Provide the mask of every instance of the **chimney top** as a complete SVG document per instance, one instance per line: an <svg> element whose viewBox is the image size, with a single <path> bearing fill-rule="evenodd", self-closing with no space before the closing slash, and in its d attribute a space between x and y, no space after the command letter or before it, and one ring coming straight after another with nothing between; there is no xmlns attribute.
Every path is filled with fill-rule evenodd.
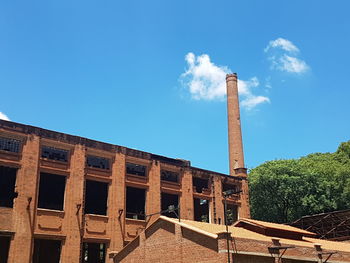
<svg viewBox="0 0 350 263"><path fill-rule="evenodd" d="M226 74L226 80L230 79L234 78L232 79L237 79L237 73L234 73L230 74Z"/></svg>

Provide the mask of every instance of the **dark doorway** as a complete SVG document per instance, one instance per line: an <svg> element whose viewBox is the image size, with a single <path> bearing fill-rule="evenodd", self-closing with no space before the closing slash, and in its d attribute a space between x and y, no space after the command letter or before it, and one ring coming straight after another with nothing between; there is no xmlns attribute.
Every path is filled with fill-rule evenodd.
<svg viewBox="0 0 350 263"><path fill-rule="evenodd" d="M65 187L66 177L64 176L54 174L44 173L40 173L39 197L38 203L38 207L41 208L57 210L63 210L64 200Z"/></svg>
<svg viewBox="0 0 350 263"><path fill-rule="evenodd" d="M129 218L134 219L145 220L145 209L146 193L145 189L136 188L132 187L127 187L126 190L126 217Z"/></svg>
<svg viewBox="0 0 350 263"><path fill-rule="evenodd" d="M209 224L209 200L197 198L194 198L194 220L197 221L204 222L208 222Z"/></svg>
<svg viewBox="0 0 350 263"><path fill-rule="evenodd" d="M10 242L11 238L7 236L0 236L0 263L7 263L8 258L8 254L10 245Z"/></svg>
<svg viewBox="0 0 350 263"><path fill-rule="evenodd" d="M106 245L103 243L83 243L83 256L82 263L103 263L105 262L106 250Z"/></svg>
<svg viewBox="0 0 350 263"><path fill-rule="evenodd" d="M0 166L0 206L3 207L8 207L12 208L13 206L13 199L17 197L17 193L15 191L15 186L17 169L3 166Z"/></svg>
<svg viewBox="0 0 350 263"><path fill-rule="evenodd" d="M101 182L90 180L86 180L86 184L85 205L85 214L90 214L107 215L107 210L108 188L108 183Z"/></svg>
<svg viewBox="0 0 350 263"><path fill-rule="evenodd" d="M33 263L59 263L60 261L61 247L61 241L57 240L38 239L34 239L34 244Z"/></svg>
<svg viewBox="0 0 350 263"><path fill-rule="evenodd" d="M161 193L161 210L164 211L168 209L170 205L174 205L175 208L179 208L178 207L179 198L178 195L165 193ZM175 210L176 214L175 214L174 212L162 212L162 215L173 218L177 218L176 213L177 214L179 214L178 210Z"/></svg>

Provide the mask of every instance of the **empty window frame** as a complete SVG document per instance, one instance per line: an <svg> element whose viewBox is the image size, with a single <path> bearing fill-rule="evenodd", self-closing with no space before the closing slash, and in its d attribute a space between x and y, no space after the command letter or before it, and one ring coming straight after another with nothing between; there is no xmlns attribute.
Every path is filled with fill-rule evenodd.
<svg viewBox="0 0 350 263"><path fill-rule="evenodd" d="M17 193L15 191L16 176L17 170L16 168L12 168L3 166L0 166L0 207L8 207L12 208L13 206L13 199L17 197Z"/></svg>
<svg viewBox="0 0 350 263"><path fill-rule="evenodd" d="M59 240L38 239L34 239L34 248L33 259L33 263L58 263L60 262L61 246L61 241Z"/></svg>
<svg viewBox="0 0 350 263"><path fill-rule="evenodd" d="M87 166L93 168L97 168L106 170L110 170L110 163L109 159L101 157L96 156L88 155L86 159Z"/></svg>
<svg viewBox="0 0 350 263"><path fill-rule="evenodd" d="M146 175L147 170L146 166L127 162L126 165L126 173L132 175L142 176L145 177Z"/></svg>
<svg viewBox="0 0 350 263"><path fill-rule="evenodd" d="M228 225L232 225L234 223L238 220L238 209L237 205L231 204L227 204L227 210L226 214L227 218L227 223Z"/></svg>
<svg viewBox="0 0 350 263"><path fill-rule="evenodd" d="M167 210L172 204L175 208L178 208L179 200L179 196L175 194L163 193L161 193L161 210L163 211ZM173 218L177 218L176 213L178 215L179 215L179 211L175 209L176 215L174 212L162 212L162 216L163 215Z"/></svg>
<svg viewBox="0 0 350 263"><path fill-rule="evenodd" d="M83 245L83 252L82 263L105 263L106 253L106 244L102 243L90 243L84 242Z"/></svg>
<svg viewBox="0 0 350 263"><path fill-rule="evenodd" d="M0 150L16 153L19 153L21 144L21 141L19 140L14 139L10 138L0 137Z"/></svg>
<svg viewBox="0 0 350 263"><path fill-rule="evenodd" d="M238 186L230 183L226 183L222 182L222 192L229 191L227 190L232 190L237 191L238 188L236 187Z"/></svg>
<svg viewBox="0 0 350 263"><path fill-rule="evenodd" d="M69 154L68 150L60 149L52 147L46 146L42 146L41 153L41 157L47 159L63 162L68 162L68 154Z"/></svg>
<svg viewBox="0 0 350 263"><path fill-rule="evenodd" d="M165 170L161 170L161 180L171 182L175 182L175 183L179 182L179 173L171 171Z"/></svg>
<svg viewBox="0 0 350 263"><path fill-rule="evenodd" d="M85 206L85 214L90 214L107 215L107 210L108 188L108 183L90 180L86 180Z"/></svg>
<svg viewBox="0 0 350 263"><path fill-rule="evenodd" d="M204 222L208 222L209 224L209 200L197 198L194 198L194 220L197 221Z"/></svg>
<svg viewBox="0 0 350 263"><path fill-rule="evenodd" d="M41 208L57 210L63 210L66 179L66 177L64 176L54 174L44 173L40 173L39 195L38 204L38 208Z"/></svg>
<svg viewBox="0 0 350 263"><path fill-rule="evenodd" d="M197 177L193 177L192 179L193 185L195 188L197 193L202 193L203 189L208 189L209 185L209 180L207 179L205 179Z"/></svg>
<svg viewBox="0 0 350 263"><path fill-rule="evenodd" d="M0 263L7 263L8 261L8 255L10 244L11 238L8 236L0 236Z"/></svg>
<svg viewBox="0 0 350 263"><path fill-rule="evenodd" d="M145 189L130 187L126 187L126 218L145 220L145 209L146 195L146 191Z"/></svg>

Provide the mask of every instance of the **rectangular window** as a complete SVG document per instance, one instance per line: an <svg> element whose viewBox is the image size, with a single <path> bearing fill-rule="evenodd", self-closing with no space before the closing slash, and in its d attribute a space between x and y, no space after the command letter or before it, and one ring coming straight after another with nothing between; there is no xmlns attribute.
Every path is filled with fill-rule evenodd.
<svg viewBox="0 0 350 263"><path fill-rule="evenodd" d="M132 163L126 163L126 173L129 174L134 175L141 176L145 177L146 175L146 166Z"/></svg>
<svg viewBox="0 0 350 263"><path fill-rule="evenodd" d="M63 210L65 189L66 177L64 176L54 174L44 173L40 173L39 196L38 204L38 208L41 208L57 210Z"/></svg>
<svg viewBox="0 0 350 263"><path fill-rule="evenodd" d="M228 225L232 225L234 223L238 220L238 209L236 205L232 204L227 204L227 213L226 213Z"/></svg>
<svg viewBox="0 0 350 263"><path fill-rule="evenodd" d="M161 170L161 180L166 181L173 182L177 183L179 180L179 174L175 172L166 170Z"/></svg>
<svg viewBox="0 0 350 263"><path fill-rule="evenodd" d="M8 261L8 255L10 244L10 237L6 236L0 236L0 263L7 263Z"/></svg>
<svg viewBox="0 0 350 263"><path fill-rule="evenodd" d="M106 253L106 245L103 243L90 243L84 242L83 245L83 252L82 263L105 263Z"/></svg>
<svg viewBox="0 0 350 263"><path fill-rule="evenodd" d="M196 221L205 222L209 223L209 201L205 199L194 198L194 220Z"/></svg>
<svg viewBox="0 0 350 263"><path fill-rule="evenodd" d="M95 168L103 169L108 170L110 169L109 159L101 157L93 156L89 155L86 160L87 164L88 167Z"/></svg>
<svg viewBox="0 0 350 263"><path fill-rule="evenodd" d="M233 184L226 183L222 183L222 192L229 191L227 190L232 190L237 191L237 186Z"/></svg>
<svg viewBox="0 0 350 263"><path fill-rule="evenodd" d="M59 263L60 261L61 247L61 241L59 240L38 239L34 239L34 248L33 259L33 263Z"/></svg>
<svg viewBox="0 0 350 263"><path fill-rule="evenodd" d="M208 184L209 180L208 179L204 179L196 177L193 177L193 185L195 188L197 193L202 193L203 189L208 189Z"/></svg>
<svg viewBox="0 0 350 263"><path fill-rule="evenodd" d="M126 190L126 217L129 218L134 219L145 220L145 211L146 193L145 189L136 188L132 187L127 187Z"/></svg>
<svg viewBox="0 0 350 263"><path fill-rule="evenodd" d="M8 207L12 208L13 206L13 199L17 197L17 193L15 191L16 176L17 170L16 168L12 168L3 166L0 166L0 206L3 207Z"/></svg>
<svg viewBox="0 0 350 263"><path fill-rule="evenodd" d="M178 195L165 193L161 193L161 210L164 211L169 209L169 206L175 206L173 207L178 208L179 199ZM162 212L162 215L173 218L177 218L177 215L179 215L179 211L176 209L175 212Z"/></svg>
<svg viewBox="0 0 350 263"><path fill-rule="evenodd" d="M68 162L68 151L63 149L60 149L52 147L47 146L43 146L41 152L41 157L47 159L64 162Z"/></svg>
<svg viewBox="0 0 350 263"><path fill-rule="evenodd" d="M85 205L85 214L90 214L107 215L107 210L108 188L108 183L101 182L90 180L86 180L86 184Z"/></svg>
<svg viewBox="0 0 350 263"><path fill-rule="evenodd" d="M0 137L0 150L12 152L17 153L19 153L20 147L20 140L12 139L10 138Z"/></svg>

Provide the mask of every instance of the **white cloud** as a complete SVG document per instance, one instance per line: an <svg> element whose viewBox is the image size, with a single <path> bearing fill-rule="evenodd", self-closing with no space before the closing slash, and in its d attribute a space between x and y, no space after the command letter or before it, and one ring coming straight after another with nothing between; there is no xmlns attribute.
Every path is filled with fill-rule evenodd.
<svg viewBox="0 0 350 263"><path fill-rule="evenodd" d="M207 54L203 54L198 56L192 53L188 53L185 57L188 69L181 76L181 80L183 84L189 91L193 99L200 100L223 100L226 95L226 74L232 72L228 67L215 65ZM242 107L249 109L251 109L261 103L270 101L267 97L257 96L252 93L252 89L259 86L258 78L254 77L246 81L238 80L238 85L239 95L243 98L242 103Z"/></svg>
<svg viewBox="0 0 350 263"><path fill-rule="evenodd" d="M279 38L275 40L271 40L268 45L264 50L266 52L267 52L272 48L280 48L283 50L290 52L298 53L299 51L299 49L290 41L286 39L282 38Z"/></svg>
<svg viewBox="0 0 350 263"><path fill-rule="evenodd" d="M7 115L3 114L5 113L0 112L0 119L9 121L10 120Z"/></svg>
<svg viewBox="0 0 350 263"><path fill-rule="evenodd" d="M309 66L302 60L295 57L292 57L287 55L283 55L280 59L280 64L279 62L277 66L278 66L280 70L295 73L301 73L306 72L309 68Z"/></svg>
<svg viewBox="0 0 350 263"><path fill-rule="evenodd" d="M265 53L269 52L271 54L268 58L271 63L271 69L278 69L276 70L292 73L297 73L299 74L304 73L310 69L310 68L304 60L298 58L298 54L300 51L291 41L282 38L278 38L278 39L270 41L267 47L264 49ZM281 48L282 52L279 50Z"/></svg>

